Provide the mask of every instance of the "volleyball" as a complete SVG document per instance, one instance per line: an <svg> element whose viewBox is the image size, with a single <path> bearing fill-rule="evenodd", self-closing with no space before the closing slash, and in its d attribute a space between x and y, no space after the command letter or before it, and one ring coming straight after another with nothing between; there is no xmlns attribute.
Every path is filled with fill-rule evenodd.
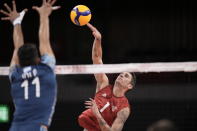
<svg viewBox="0 0 197 131"><path fill-rule="evenodd" d="M91 17L91 12L89 8L87 6L83 5L79 5L75 6L72 10L70 14L71 21L76 25L81 26L85 25L90 21Z"/></svg>

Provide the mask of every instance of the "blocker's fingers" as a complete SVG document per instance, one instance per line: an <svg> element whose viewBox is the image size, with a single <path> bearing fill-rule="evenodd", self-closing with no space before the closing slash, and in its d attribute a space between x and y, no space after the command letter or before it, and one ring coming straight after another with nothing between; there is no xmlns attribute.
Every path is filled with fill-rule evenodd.
<svg viewBox="0 0 197 131"><path fill-rule="evenodd" d="M4 17L2 18L0 19L2 20L10 20L10 17Z"/></svg>
<svg viewBox="0 0 197 131"><path fill-rule="evenodd" d="M46 0L43 0L43 3L41 4L46 4Z"/></svg>
<svg viewBox="0 0 197 131"><path fill-rule="evenodd" d="M52 10L57 10L61 8L61 6L56 6L52 7Z"/></svg>
<svg viewBox="0 0 197 131"><path fill-rule="evenodd" d="M15 12L16 10L16 5L15 0L12 1L13 9Z"/></svg>
<svg viewBox="0 0 197 131"><path fill-rule="evenodd" d="M25 8L23 11L27 12L29 10Z"/></svg>
<svg viewBox="0 0 197 131"><path fill-rule="evenodd" d="M47 1L45 2L50 4L52 0L45 0Z"/></svg>
<svg viewBox="0 0 197 131"><path fill-rule="evenodd" d="M49 3L52 5L54 5L57 0L53 0Z"/></svg>
<svg viewBox="0 0 197 131"><path fill-rule="evenodd" d="M5 3L4 5L9 12L12 12L11 8Z"/></svg>
<svg viewBox="0 0 197 131"><path fill-rule="evenodd" d="M39 7L35 6L34 6L31 8L38 11L39 9Z"/></svg>
<svg viewBox="0 0 197 131"><path fill-rule="evenodd" d="M7 12L3 10L0 10L0 14L1 13L7 16L9 16L11 15Z"/></svg>

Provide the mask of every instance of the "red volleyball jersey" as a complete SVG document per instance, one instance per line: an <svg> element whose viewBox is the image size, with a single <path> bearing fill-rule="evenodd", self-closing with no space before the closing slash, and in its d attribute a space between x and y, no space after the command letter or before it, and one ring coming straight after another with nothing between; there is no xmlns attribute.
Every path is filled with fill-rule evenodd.
<svg viewBox="0 0 197 131"><path fill-rule="evenodd" d="M130 108L128 100L125 96L121 97L118 97L114 96L113 91L113 87L110 85L107 86L97 92L94 99L95 100L99 110L100 110L100 112L105 121L107 122L109 126L113 126L112 125L117 116L117 113L124 108L128 107ZM100 131L100 128L97 120L93 113L90 109L88 109L82 113L85 122L80 122L80 117L79 119L79 123L82 127L87 129L89 131ZM93 127L95 128L90 128ZM88 120L85 120L86 119Z"/></svg>

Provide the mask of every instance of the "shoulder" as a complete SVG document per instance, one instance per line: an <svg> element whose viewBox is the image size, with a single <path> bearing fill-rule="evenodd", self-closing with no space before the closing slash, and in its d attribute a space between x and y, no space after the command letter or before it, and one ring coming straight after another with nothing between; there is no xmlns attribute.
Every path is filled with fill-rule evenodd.
<svg viewBox="0 0 197 131"><path fill-rule="evenodd" d="M121 111L123 109L129 109L129 112L131 110L131 106L127 98L125 97L121 98L123 99L119 99L119 103L118 101L119 105L119 106L118 110Z"/></svg>
<svg viewBox="0 0 197 131"><path fill-rule="evenodd" d="M16 71L17 66L15 64L14 66L10 66L9 69L9 74L11 74L15 71Z"/></svg>
<svg viewBox="0 0 197 131"><path fill-rule="evenodd" d="M122 104L129 105L130 105L128 99L125 97L124 96L122 100L120 100L124 103Z"/></svg>
<svg viewBox="0 0 197 131"><path fill-rule="evenodd" d="M10 66L9 69L9 78L12 83L12 78L15 73L19 67L16 65L12 65L14 66Z"/></svg>
<svg viewBox="0 0 197 131"><path fill-rule="evenodd" d="M41 56L41 62L42 64L46 64L48 66L52 69L54 70L56 62L56 61L55 57L47 54L45 54Z"/></svg>

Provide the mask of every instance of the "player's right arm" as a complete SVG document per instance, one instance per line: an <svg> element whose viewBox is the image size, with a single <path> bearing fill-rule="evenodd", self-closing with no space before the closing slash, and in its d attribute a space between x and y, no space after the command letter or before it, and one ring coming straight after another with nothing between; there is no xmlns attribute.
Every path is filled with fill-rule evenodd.
<svg viewBox="0 0 197 131"><path fill-rule="evenodd" d="M91 30L94 37L95 38L93 43L92 52L92 58L93 64L103 64L102 57L102 53L101 38L102 38L101 34L94 26L89 23L87 25L90 29ZM94 74L95 78L97 82L97 86L96 91L97 92L109 84L109 82L108 78L105 73L100 73L98 74Z"/></svg>
<svg viewBox="0 0 197 131"><path fill-rule="evenodd" d="M55 58L53 51L51 47L50 38L49 21L49 17L53 10L56 10L60 8L60 6L53 7L54 3L55 5L56 0L43 0L42 6L41 7L35 6L31 7L39 13L40 19L39 36L39 48L41 56L41 62L48 65L49 66L54 70L56 61Z"/></svg>
<svg viewBox="0 0 197 131"><path fill-rule="evenodd" d="M56 0L43 0L42 6L41 7L35 6L33 6L33 9L37 11L39 13L40 19L39 36L39 48L41 56L46 55L48 55L54 57L54 55L53 51L51 47L50 38L49 21L49 17L53 10L56 10L60 8L59 6L55 7L51 7L55 4Z"/></svg>
<svg viewBox="0 0 197 131"><path fill-rule="evenodd" d="M20 64L19 63L18 56L17 54L18 50L24 43L23 35L21 27L21 23L23 19L24 15L27 10L28 9L24 9L21 13L17 12L16 7L15 1L13 0L12 3L12 7L13 5L12 10L5 2L4 6L6 7L7 11L1 10L0 9L0 13L4 14L7 17L3 17L2 20L8 20L12 23L13 23L14 28L13 29L13 36L14 46L14 50L10 65L10 69L16 65Z"/></svg>

